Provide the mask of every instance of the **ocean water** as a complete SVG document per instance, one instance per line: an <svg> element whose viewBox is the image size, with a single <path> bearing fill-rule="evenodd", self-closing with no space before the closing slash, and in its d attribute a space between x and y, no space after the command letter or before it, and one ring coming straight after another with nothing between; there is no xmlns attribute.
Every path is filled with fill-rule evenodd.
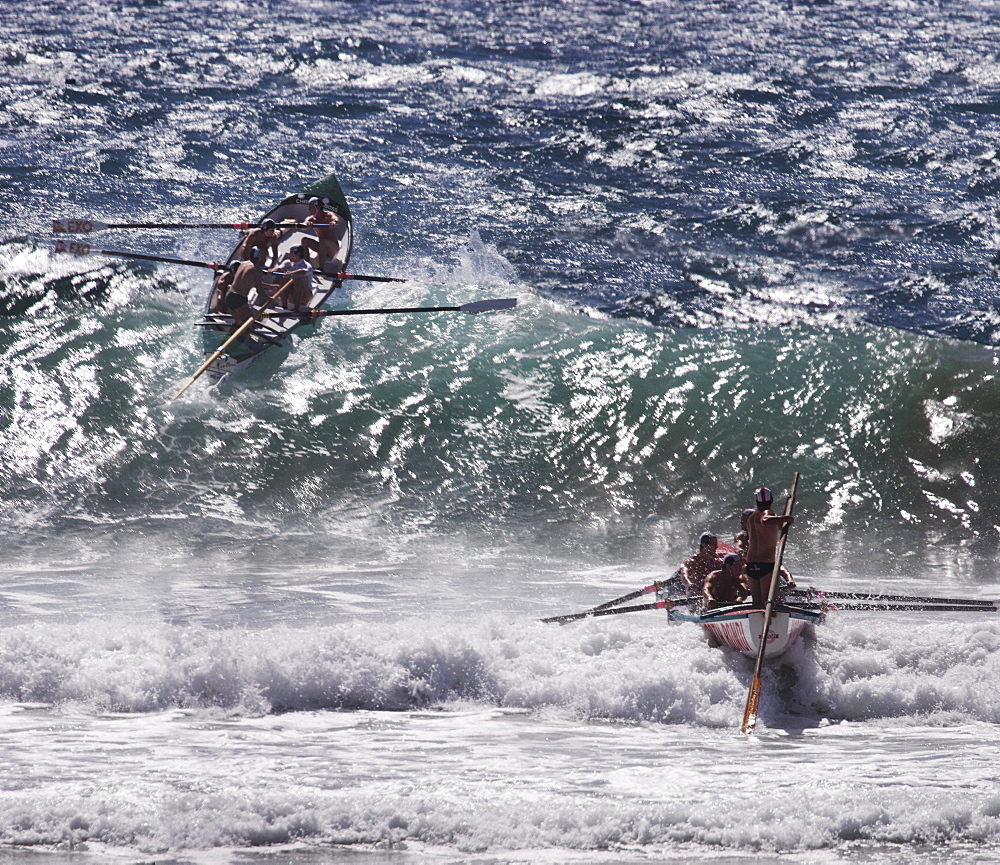
<svg viewBox="0 0 1000 865"><path fill-rule="evenodd" d="M994 3L582 1L566 2L81 2L0 2L0 203L0 850L0 863L583 863L973 863L1000 857L1000 623L993 614L838 612L765 672L758 735L738 734L752 665L655 611L553 627L539 618L584 609L669 575L708 528L728 536L760 483L783 495L795 470L803 476L786 561L800 583L826 589L996 599L1000 525L1000 317L997 307L1000 165L1000 26ZM352 270L407 279L403 284L347 282L336 303L362 309L518 297L514 312L332 318L228 387L198 384L174 404L168 399L202 361L197 320L209 287L205 269L52 252L51 219L151 222L253 221L279 200L334 171L356 219ZM233 231L112 230L92 237L94 247L211 262L228 254Z"/></svg>

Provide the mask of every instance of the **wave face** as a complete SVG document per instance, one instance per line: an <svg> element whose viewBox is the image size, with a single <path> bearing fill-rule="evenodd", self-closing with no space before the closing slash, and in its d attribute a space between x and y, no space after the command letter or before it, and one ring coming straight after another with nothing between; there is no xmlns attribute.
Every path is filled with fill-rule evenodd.
<svg viewBox="0 0 1000 865"><path fill-rule="evenodd" d="M144 524L154 533L182 520L186 536L319 526L344 509L368 508L390 536L481 532L520 540L562 535L573 544L597 543L609 531L633 535L640 549L674 533L682 546L705 527L731 533L755 486L765 482L780 491L796 469L804 476L798 512L819 557L802 560L810 569L831 556L850 572L899 571L899 549L907 548L908 567L936 567L945 554L964 561L972 578L990 578L1000 516L990 480L998 474L996 450L983 448L1000 395L991 350L857 324L851 331L807 324L734 330L651 328L569 314L522 284L513 288L523 306L513 315L357 319L323 326L281 360L253 373L244 390L165 403L180 374L199 360L172 289L158 311L128 303L56 312L45 329L34 318L7 320L4 452L9 456L0 511L19 541L39 532ZM393 291L353 289L350 301L359 305L438 305L464 290L431 285ZM480 287L495 279L482 259L497 263L495 250L473 245ZM511 287L493 284L493 293L511 294Z"/></svg>
<svg viewBox="0 0 1000 865"><path fill-rule="evenodd" d="M154 0L65 5L1 3L0 203L0 729L9 743L0 811L0 858L28 847L98 860L179 856L216 861L248 846L334 859L373 844L389 862L462 857L601 862L797 853L818 862L973 861L1000 851L996 789L998 626L980 614L837 614L766 674L759 761L735 737L750 670L744 660L707 649L698 630L635 615L551 630L536 618L589 607L671 573L706 528L728 536L761 483L783 496L795 470L803 476L786 561L800 582L835 590L994 597L1000 538L996 193L1000 186L997 66L982 48L1000 40L994 4L814 3L635 0L397 2L223 4L216 10ZM207 269L101 255L103 249L209 263L226 257L237 239L227 230L117 230L91 236L89 257L53 253L51 219L154 223L249 221L333 170L355 216L354 270L407 279L404 284L348 282L335 302L353 308L441 305L516 296L516 311L478 316L445 313L328 318L230 387L197 385L175 404L167 400L202 360L194 323L209 287Z"/></svg>

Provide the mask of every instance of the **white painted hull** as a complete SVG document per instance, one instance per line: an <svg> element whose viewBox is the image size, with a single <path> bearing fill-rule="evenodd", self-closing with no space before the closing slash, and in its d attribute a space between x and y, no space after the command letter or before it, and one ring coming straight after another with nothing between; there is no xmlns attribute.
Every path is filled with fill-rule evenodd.
<svg viewBox="0 0 1000 865"><path fill-rule="evenodd" d="M727 646L751 658L756 658L760 647L764 616L763 610L750 604L740 604L709 611L699 615L686 613L678 609L670 610L671 620L694 622L702 626L711 644L715 646ZM811 625L822 621L823 613L796 607L792 605L778 604L774 610L768 630L764 657L778 657L799 640Z"/></svg>

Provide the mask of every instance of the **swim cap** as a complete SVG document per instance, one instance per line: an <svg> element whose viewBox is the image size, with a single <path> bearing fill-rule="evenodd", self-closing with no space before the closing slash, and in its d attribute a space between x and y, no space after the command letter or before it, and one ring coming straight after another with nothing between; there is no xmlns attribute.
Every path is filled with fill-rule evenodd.
<svg viewBox="0 0 1000 865"><path fill-rule="evenodd" d="M239 261L231 261L227 266L227 269L234 274L239 267L241 262Z"/></svg>
<svg viewBox="0 0 1000 865"><path fill-rule="evenodd" d="M289 248L289 252L294 253L300 257L304 257L304 251L302 245L295 245Z"/></svg>
<svg viewBox="0 0 1000 865"><path fill-rule="evenodd" d="M708 542L713 541L717 541L717 537L714 533L710 532L706 532L701 535L700 540L700 545L703 546Z"/></svg>
<svg viewBox="0 0 1000 865"><path fill-rule="evenodd" d="M314 197L309 200L308 204L311 206L314 206L318 208L322 208L322 203L321 199L317 197Z"/></svg>
<svg viewBox="0 0 1000 865"><path fill-rule="evenodd" d="M773 500L771 491L765 487L760 487L756 493L756 501L760 504L769 503Z"/></svg>
<svg viewBox="0 0 1000 865"><path fill-rule="evenodd" d="M265 219L260 223L260 227L266 231L274 229L276 224L273 219Z"/></svg>
<svg viewBox="0 0 1000 865"><path fill-rule="evenodd" d="M738 563L741 561L741 556L735 553L730 553L725 556L722 561L723 565L730 565Z"/></svg>

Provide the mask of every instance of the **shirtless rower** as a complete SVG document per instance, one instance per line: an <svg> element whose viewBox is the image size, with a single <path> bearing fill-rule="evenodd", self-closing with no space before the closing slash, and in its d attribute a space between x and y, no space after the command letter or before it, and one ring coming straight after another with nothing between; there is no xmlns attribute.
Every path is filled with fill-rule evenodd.
<svg viewBox="0 0 1000 865"><path fill-rule="evenodd" d="M317 253L316 269L324 273L328 261L335 261L339 250L338 230L342 221L340 217L331 210L326 208L320 198L314 197L308 201L309 215L305 220L305 226L315 226L316 238L303 238L302 244L307 252L313 252Z"/></svg>
<svg viewBox="0 0 1000 865"><path fill-rule="evenodd" d="M249 253L255 246L265 252L265 260L261 263L266 267L266 253L270 250L272 267L277 263L279 255L276 223L271 219L265 219L250 232L242 242L240 251L242 260L249 260Z"/></svg>
<svg viewBox="0 0 1000 865"><path fill-rule="evenodd" d="M717 536L710 532L705 532L700 537L699 552L685 560L680 569L681 578L687 590L688 595L698 595L702 593L704 581L707 575L719 567L719 561L717 556L718 542Z"/></svg>
<svg viewBox="0 0 1000 865"><path fill-rule="evenodd" d="M740 531L734 536L733 547L741 554L745 554L747 547L749 536L747 528L747 521L750 515L754 514L754 509L745 509L741 512L740 521Z"/></svg>
<svg viewBox="0 0 1000 865"><path fill-rule="evenodd" d="M779 533L782 527L794 524L794 517L790 515L776 515L771 509L773 498L770 490L762 486L756 493L756 509L747 518L748 543L746 555L746 570L753 603L758 606L765 604L769 593L772 576L775 569L775 554Z"/></svg>
<svg viewBox="0 0 1000 865"><path fill-rule="evenodd" d="M235 271L224 301L226 310L233 315L235 324L237 328L252 318L253 310L249 303L249 294L252 289L256 289L258 298L263 298L264 294L263 277L263 268L264 252L258 247L252 247L249 251L249 259L241 262Z"/></svg>
<svg viewBox="0 0 1000 865"><path fill-rule="evenodd" d="M741 602L747 596L747 589L742 580L743 562L741 556L735 553L730 553L723 558L721 568L710 573L705 579L703 590L704 609L708 610Z"/></svg>
<svg viewBox="0 0 1000 865"><path fill-rule="evenodd" d="M223 268L217 279L209 308L209 313L226 313L225 300L225 296L231 285L235 273L239 266L240 261L232 261Z"/></svg>

